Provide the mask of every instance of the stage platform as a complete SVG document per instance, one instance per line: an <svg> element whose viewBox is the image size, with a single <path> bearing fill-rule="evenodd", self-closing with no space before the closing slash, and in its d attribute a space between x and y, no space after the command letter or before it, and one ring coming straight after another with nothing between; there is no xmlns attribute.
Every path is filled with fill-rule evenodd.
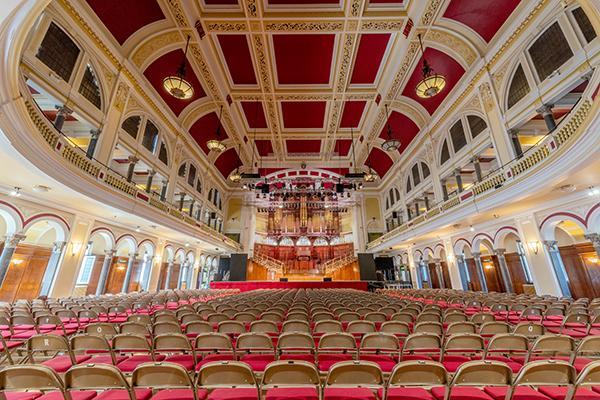
<svg viewBox="0 0 600 400"><path fill-rule="evenodd" d="M364 281L334 281L330 282L316 281L290 281L286 282L272 281L214 281L210 283L210 289L238 289L243 292L252 290L263 289L294 289L298 288L313 289L324 289L343 288L360 290L364 291L368 291L368 282Z"/></svg>

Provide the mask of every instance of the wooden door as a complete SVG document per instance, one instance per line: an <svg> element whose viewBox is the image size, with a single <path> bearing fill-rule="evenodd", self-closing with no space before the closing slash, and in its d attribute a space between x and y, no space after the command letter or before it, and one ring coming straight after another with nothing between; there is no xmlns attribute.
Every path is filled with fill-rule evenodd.
<svg viewBox="0 0 600 400"><path fill-rule="evenodd" d="M428 269L431 282L431 287L434 288L441 288L440 282L435 263L429 263L428 265Z"/></svg>
<svg viewBox="0 0 600 400"><path fill-rule="evenodd" d="M25 299L30 300L38 297L43 277L53 249L27 244L20 243L16 248L0 291L0 300L5 301L13 301L19 299Z"/></svg>
<svg viewBox="0 0 600 400"><path fill-rule="evenodd" d="M494 256L482 258L483 268L487 286L489 292L504 292L506 291L504 287L500 273L500 269L498 261L497 256Z"/></svg>
<svg viewBox="0 0 600 400"><path fill-rule="evenodd" d="M113 294L121 292L127 269L128 259L127 257L115 257L109 270L109 273L105 293L113 293Z"/></svg>
<svg viewBox="0 0 600 400"><path fill-rule="evenodd" d="M161 290L164 288L164 284L166 279L166 277L168 270L168 262L162 262L160 269L158 284L158 289Z"/></svg>
<svg viewBox="0 0 600 400"><path fill-rule="evenodd" d="M181 266L177 263L173 263L172 268L172 269L169 281L169 288L172 289L177 288L179 275L180 270Z"/></svg>
<svg viewBox="0 0 600 400"><path fill-rule="evenodd" d="M133 262L130 280L128 288L128 292L135 292L141 290L141 283L142 275L141 277L143 263L143 259L138 259Z"/></svg>
<svg viewBox="0 0 600 400"><path fill-rule="evenodd" d="M88 285L86 289L86 295L95 295L99 282L99 280L103 264L105 259L105 255L97 255L95 259L94 265L92 271Z"/></svg>
<svg viewBox="0 0 600 400"><path fill-rule="evenodd" d="M443 261L440 263L442 268L442 273L444 280L444 288L448 288L448 289L452 287L451 280L449 272L449 270L447 262Z"/></svg>
<svg viewBox="0 0 600 400"><path fill-rule="evenodd" d="M469 285L471 290L476 291L482 291L482 285L479 276L474 258L465 258L465 263L470 277L470 281Z"/></svg>
<svg viewBox="0 0 600 400"><path fill-rule="evenodd" d="M520 255L517 253L505 253L505 258L508 270L510 274L512 285L516 294L523 294L523 284L527 283L526 274L525 276L524 268L522 264Z"/></svg>
<svg viewBox="0 0 600 400"><path fill-rule="evenodd" d="M600 296L599 266L589 260L598 257L591 243L581 243L579 244L559 247L560 254L569 280L569 288L574 299L583 297L592 298Z"/></svg>

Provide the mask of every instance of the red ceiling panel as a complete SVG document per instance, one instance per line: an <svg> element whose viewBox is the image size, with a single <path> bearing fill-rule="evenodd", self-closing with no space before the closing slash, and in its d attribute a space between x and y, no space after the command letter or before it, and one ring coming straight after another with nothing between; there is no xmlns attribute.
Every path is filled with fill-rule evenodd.
<svg viewBox="0 0 600 400"><path fill-rule="evenodd" d="M393 111L390 115L388 120L383 127L379 137L387 140L387 127L389 122L392 129L392 134L395 139L399 139L401 141L401 145L398 150L401 154L415 137L418 134L419 130L418 126L408 117L401 113Z"/></svg>
<svg viewBox="0 0 600 400"><path fill-rule="evenodd" d="M156 0L86 0L89 5L112 34L121 45L135 32L148 24L164 19L165 17L161 9Z"/></svg>
<svg viewBox="0 0 600 400"><path fill-rule="evenodd" d="M275 34L273 38L274 51L278 80L279 84L285 85L289 84L293 85L312 84L328 84L330 79L330 72L332 63L335 34Z"/></svg>
<svg viewBox="0 0 600 400"><path fill-rule="evenodd" d="M206 145L206 141L216 138L216 131L219 121L217 113L212 112L198 119L190 128L189 132L194 139L200 146L207 155L209 151ZM221 125L220 135L219 136L220 140L225 140L228 136L225 128Z"/></svg>
<svg viewBox="0 0 600 400"><path fill-rule="evenodd" d="M167 76L174 75L184 55L183 50L177 49L166 54L157 59L144 70L144 75L174 113L178 116L184 108L192 102L199 98L206 96L206 95L188 60L186 60L186 80L194 87L194 94L192 98L187 100L180 100L170 95L163 87L163 79Z"/></svg>
<svg viewBox="0 0 600 400"><path fill-rule="evenodd" d="M445 12L443 17L455 20L468 26L476 32L487 42L491 40L510 15L522 0L483 1L481 0L452 0Z"/></svg>
<svg viewBox="0 0 600 400"><path fill-rule="evenodd" d="M335 152L344 157L348 155L350 151L352 143L353 142L349 139L337 139L335 145Z"/></svg>
<svg viewBox="0 0 600 400"><path fill-rule="evenodd" d="M287 153L320 153L321 144L321 140L286 140Z"/></svg>
<svg viewBox="0 0 600 400"><path fill-rule="evenodd" d="M351 78L351 84L372 84L374 83L387 47L391 34L388 33L384 34L362 34L360 40L358 49Z"/></svg>
<svg viewBox="0 0 600 400"><path fill-rule="evenodd" d="M262 177L275 173L279 171L285 170L288 168L259 168L258 172Z"/></svg>
<svg viewBox="0 0 600 400"><path fill-rule="evenodd" d="M257 101L242 101L241 104L245 117L248 123L248 126L252 129L256 128L259 129L263 129L267 128L267 124L262 103Z"/></svg>
<svg viewBox="0 0 600 400"><path fill-rule="evenodd" d="M231 148L219 155L214 164L223 176L224 178L228 177L230 173L238 167L242 166L242 163L235 149Z"/></svg>
<svg viewBox="0 0 600 400"><path fill-rule="evenodd" d="M417 85L422 79L422 58L420 58L414 69L412 74L406 85L402 94L417 101L431 114L434 112L463 75L465 71L459 63L447 54L436 49L428 48L425 51L425 57L436 73L443 75L446 79L446 85L442 92L432 98L424 99L417 96L415 89Z"/></svg>
<svg viewBox="0 0 600 400"><path fill-rule="evenodd" d="M372 169L376 171L380 178L383 178L388 171L393 165L393 161L386 152L376 147L371 150L365 164L365 165L369 164Z"/></svg>
<svg viewBox="0 0 600 400"><path fill-rule="evenodd" d="M258 154L262 157L266 157L273 153L273 148L271 140L256 140L255 142Z"/></svg>
<svg viewBox="0 0 600 400"><path fill-rule="evenodd" d="M366 101L345 101L344 107L340 123L340 128L357 128L360 122L366 105Z"/></svg>
<svg viewBox="0 0 600 400"><path fill-rule="evenodd" d="M254 85L257 83L249 47L246 34L236 35L217 35L218 40L231 76L234 84L245 85Z"/></svg>
<svg viewBox="0 0 600 400"><path fill-rule="evenodd" d="M323 128L324 124L325 111L326 107L326 102L322 101L301 101L297 102L289 101L282 101L281 105L284 127L289 129L318 128Z"/></svg>

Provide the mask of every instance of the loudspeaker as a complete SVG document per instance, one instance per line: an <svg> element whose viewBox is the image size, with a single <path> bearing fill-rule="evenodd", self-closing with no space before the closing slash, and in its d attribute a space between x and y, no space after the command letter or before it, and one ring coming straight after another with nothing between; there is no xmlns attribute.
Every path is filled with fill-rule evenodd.
<svg viewBox="0 0 600 400"><path fill-rule="evenodd" d="M377 279L376 272L376 267L373 255L372 253L358 253L358 260L360 272L360 279L364 281L364 280L369 281L373 281Z"/></svg>
<svg viewBox="0 0 600 400"><path fill-rule="evenodd" d="M288 282L288 278L286 277L282 277L278 280L281 282Z"/></svg>
<svg viewBox="0 0 600 400"><path fill-rule="evenodd" d="M267 184L263 184L261 187L261 193L266 194L268 194L270 191L269 185Z"/></svg>
<svg viewBox="0 0 600 400"><path fill-rule="evenodd" d="M337 183L336 186L336 193L343 193L344 191L344 185L341 183Z"/></svg>
<svg viewBox="0 0 600 400"><path fill-rule="evenodd" d="M248 255L244 253L237 254L232 254L230 259L229 272L230 272L229 279L231 281L246 281Z"/></svg>
<svg viewBox="0 0 600 400"><path fill-rule="evenodd" d="M397 211L393 211L392 214L392 218L397 219L398 217L398 213Z"/></svg>
<svg viewBox="0 0 600 400"><path fill-rule="evenodd" d="M324 277L323 280L323 282L332 282L332 278L330 277Z"/></svg>

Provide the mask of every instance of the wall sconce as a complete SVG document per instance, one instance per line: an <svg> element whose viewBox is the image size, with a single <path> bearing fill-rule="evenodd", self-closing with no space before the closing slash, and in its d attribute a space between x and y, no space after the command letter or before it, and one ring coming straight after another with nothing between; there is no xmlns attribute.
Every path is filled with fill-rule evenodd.
<svg viewBox="0 0 600 400"><path fill-rule="evenodd" d="M72 242L71 249L71 254L72 256L76 256L78 254L82 247L82 243L80 242Z"/></svg>
<svg viewBox="0 0 600 400"><path fill-rule="evenodd" d="M594 264L600 264L600 258L592 256L593 257L589 257L588 256L587 261Z"/></svg>
<svg viewBox="0 0 600 400"><path fill-rule="evenodd" d="M25 261L21 259L14 259L10 262L15 266L17 266L23 263Z"/></svg>
<svg viewBox="0 0 600 400"><path fill-rule="evenodd" d="M447 258L448 263L452 263L454 259L452 256L448 255Z"/></svg>
<svg viewBox="0 0 600 400"><path fill-rule="evenodd" d="M540 242L538 241L529 241L527 244L530 251L537 255L539 251Z"/></svg>

